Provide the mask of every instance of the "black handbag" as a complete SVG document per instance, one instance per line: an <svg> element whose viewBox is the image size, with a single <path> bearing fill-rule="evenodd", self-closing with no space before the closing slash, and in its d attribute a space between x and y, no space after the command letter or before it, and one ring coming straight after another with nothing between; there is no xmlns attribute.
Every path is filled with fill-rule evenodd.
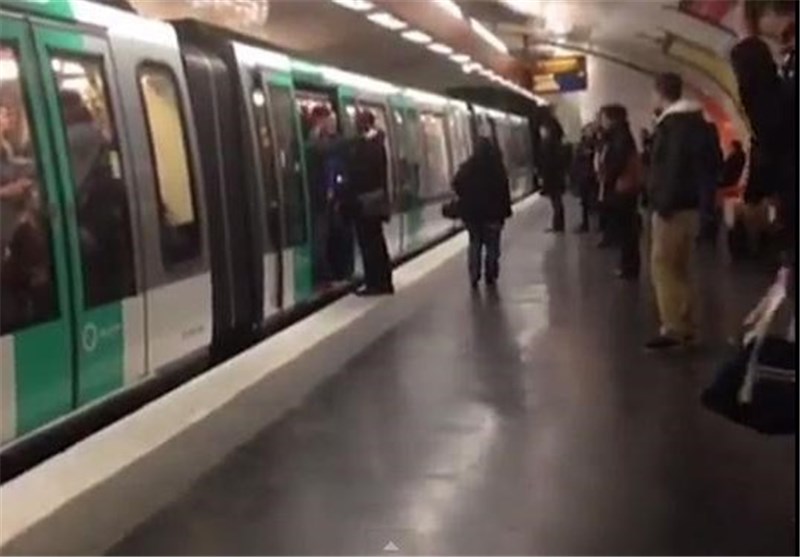
<svg viewBox="0 0 800 557"><path fill-rule="evenodd" d="M461 218L460 202L458 198L454 198L444 203L441 208L441 213L443 217L452 220L457 220Z"/></svg>
<svg viewBox="0 0 800 557"><path fill-rule="evenodd" d="M391 210L387 193L382 189L378 189L358 195L358 201L360 210L363 216L374 218L389 219Z"/></svg>
<svg viewBox="0 0 800 557"><path fill-rule="evenodd" d="M798 430L796 377L797 373L796 345L794 341L765 333L786 296L785 287L779 279L747 319L753 328L746 341L719 369L711 385L702 392L701 401L706 408L734 422L766 434L794 434Z"/></svg>

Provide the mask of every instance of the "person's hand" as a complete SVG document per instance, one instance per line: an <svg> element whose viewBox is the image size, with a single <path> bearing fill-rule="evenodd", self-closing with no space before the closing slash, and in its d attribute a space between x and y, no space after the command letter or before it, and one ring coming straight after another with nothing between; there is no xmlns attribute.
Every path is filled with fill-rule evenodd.
<svg viewBox="0 0 800 557"><path fill-rule="evenodd" d="M28 178L21 178L4 185L0 187L0 198L15 198L24 195L33 185L33 181Z"/></svg>

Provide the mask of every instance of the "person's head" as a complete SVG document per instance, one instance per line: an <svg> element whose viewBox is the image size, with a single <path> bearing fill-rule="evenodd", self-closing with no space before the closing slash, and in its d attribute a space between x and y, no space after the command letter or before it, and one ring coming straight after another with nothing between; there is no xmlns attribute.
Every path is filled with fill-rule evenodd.
<svg viewBox="0 0 800 557"><path fill-rule="evenodd" d="M369 110L363 109L358 111L355 118L355 123L357 134L364 134L375 128L375 115Z"/></svg>
<svg viewBox="0 0 800 557"><path fill-rule="evenodd" d="M746 0L744 4L744 18L747 29L751 34L769 37L781 42L792 40L795 32L797 9L797 0Z"/></svg>
<svg viewBox="0 0 800 557"><path fill-rule="evenodd" d="M336 131L336 120L331 110L322 105L316 105L310 112L311 133L315 135L333 135Z"/></svg>
<svg viewBox="0 0 800 557"><path fill-rule="evenodd" d="M76 91L68 89L64 89L59 92L59 97L64 117L65 122L69 127L77 124L90 123L94 122L94 117L86 105L80 93Z"/></svg>
<svg viewBox="0 0 800 557"><path fill-rule="evenodd" d="M604 130L609 130L613 128L627 124L627 110L624 106L617 104L610 105L602 106L600 113L600 123Z"/></svg>
<svg viewBox="0 0 800 557"><path fill-rule="evenodd" d="M683 81L680 75L672 72L666 72L657 76L654 89L656 107L662 111L682 98L683 91Z"/></svg>
<svg viewBox="0 0 800 557"><path fill-rule="evenodd" d="M741 142L737 140L733 140L731 144L731 148L734 152L743 150L743 147Z"/></svg>

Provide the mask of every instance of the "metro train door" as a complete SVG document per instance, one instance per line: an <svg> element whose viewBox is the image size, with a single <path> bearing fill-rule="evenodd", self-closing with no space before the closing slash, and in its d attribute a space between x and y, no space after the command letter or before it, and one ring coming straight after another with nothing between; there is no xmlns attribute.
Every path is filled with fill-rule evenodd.
<svg viewBox="0 0 800 557"><path fill-rule="evenodd" d="M309 205L306 184L304 157L299 117L295 107L294 90L290 79L280 75L265 73L264 78L267 85L270 119L272 123L280 190L281 238L281 290L283 307L289 307L310 297L313 292L313 272L312 265Z"/></svg>
<svg viewBox="0 0 800 557"><path fill-rule="evenodd" d="M8 144L3 146L0 168L0 267L0 443L6 442L65 414L73 406L73 351L68 269L66 261L63 210L59 200L47 119L36 62L36 54L30 39L29 29L21 20L2 14L0 29L0 99L0 114Z"/></svg>
<svg viewBox="0 0 800 557"><path fill-rule="evenodd" d="M108 394L145 373L144 298L138 288L134 230L135 218L131 174L125 168L126 139L114 70L107 41L103 37L42 25L34 25L34 35L40 66L43 70L43 89L47 106L47 117L52 125L58 184L65 211L66 254L70 270L74 351L76 364L74 400L76 405L84 404Z"/></svg>

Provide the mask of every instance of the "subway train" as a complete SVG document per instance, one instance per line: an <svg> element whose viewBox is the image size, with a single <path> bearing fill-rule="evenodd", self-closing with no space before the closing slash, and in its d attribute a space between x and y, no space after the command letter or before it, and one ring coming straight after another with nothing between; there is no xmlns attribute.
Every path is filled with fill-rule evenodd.
<svg viewBox="0 0 800 557"><path fill-rule="evenodd" d="M0 201L2 233L0 335L1 455L94 409L119 417L109 404L125 407L125 393L182 369L201 370L257 341L293 312L357 282L361 268L353 239L343 224L334 246L343 269L336 277L320 277L319 234L333 235L332 216L316 204L308 175L308 114L320 105L335 113L341 135L352 136L356 111L370 109L387 140L392 217L385 227L392 257L396 263L452 233L456 225L439 214L456 167L470 155L476 134L492 134L502 151L515 199L531 193L534 187L529 119L298 59L197 22L165 23L83 0L4 0L0 15Z"/></svg>

